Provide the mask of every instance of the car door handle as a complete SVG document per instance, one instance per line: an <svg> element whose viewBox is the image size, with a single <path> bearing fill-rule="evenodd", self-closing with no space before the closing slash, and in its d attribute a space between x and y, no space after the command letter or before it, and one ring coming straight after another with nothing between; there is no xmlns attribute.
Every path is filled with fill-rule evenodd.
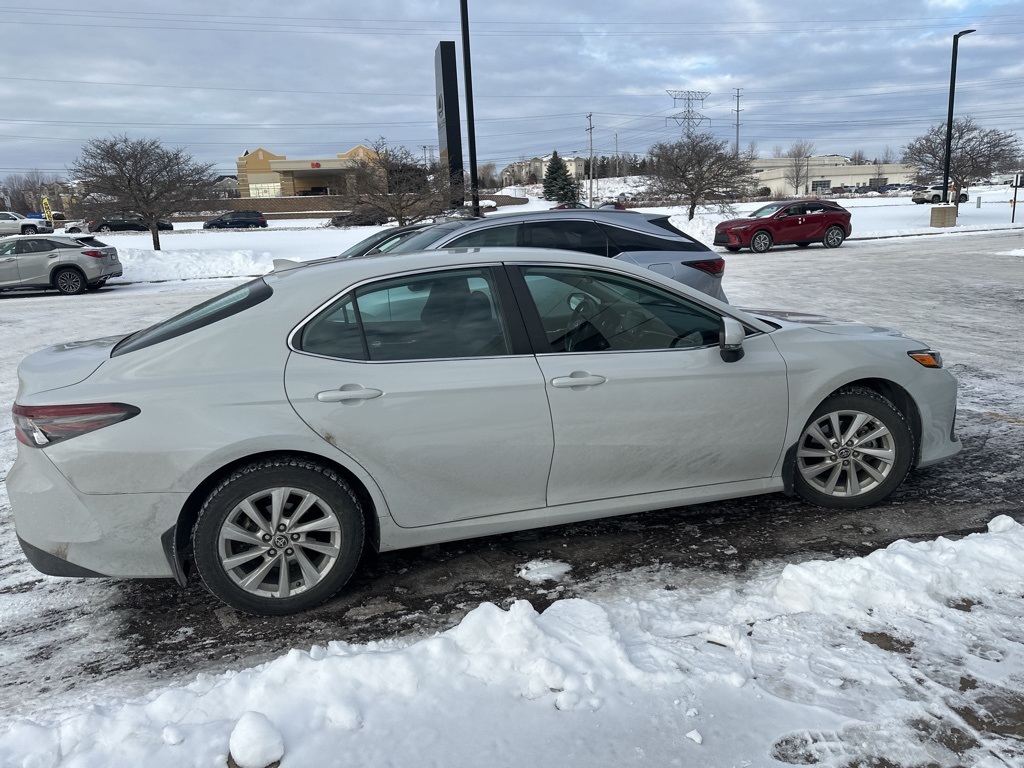
<svg viewBox="0 0 1024 768"><path fill-rule="evenodd" d="M358 401L372 399L380 396L384 393L381 390L372 388L365 388L359 385L347 384L336 390L328 390L317 393L316 397L319 402L335 402Z"/></svg>
<svg viewBox="0 0 1024 768"><path fill-rule="evenodd" d="M604 383L607 379L603 376L591 374L584 371L574 371L569 376L557 377L552 379L550 383L553 387L562 388L571 388L596 386Z"/></svg>

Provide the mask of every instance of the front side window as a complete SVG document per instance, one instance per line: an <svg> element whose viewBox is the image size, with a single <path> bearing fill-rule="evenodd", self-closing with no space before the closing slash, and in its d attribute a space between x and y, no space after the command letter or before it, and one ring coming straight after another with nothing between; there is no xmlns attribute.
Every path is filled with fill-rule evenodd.
<svg viewBox="0 0 1024 768"><path fill-rule="evenodd" d="M15 253L19 242L15 240L5 241L7 242L0 241L0 256L9 256Z"/></svg>
<svg viewBox="0 0 1024 768"><path fill-rule="evenodd" d="M338 300L305 326L298 339L298 347L304 352L353 360L394 361L508 355L510 347L492 274L488 269L463 269L409 276L364 286Z"/></svg>
<svg viewBox="0 0 1024 768"><path fill-rule="evenodd" d="M582 269L547 267L524 267L522 271L529 292L540 318L550 352L634 351L700 347L718 343L720 319L717 314L677 296L631 278Z"/></svg>

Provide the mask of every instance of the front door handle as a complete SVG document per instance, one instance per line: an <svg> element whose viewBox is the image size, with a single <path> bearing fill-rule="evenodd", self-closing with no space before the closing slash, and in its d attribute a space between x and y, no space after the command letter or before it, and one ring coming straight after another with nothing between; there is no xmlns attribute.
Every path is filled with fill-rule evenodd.
<svg viewBox="0 0 1024 768"><path fill-rule="evenodd" d="M588 373L584 371L574 371L569 376L557 377L552 379L550 383L553 387L560 388L581 388L599 385L603 383L607 380L605 377Z"/></svg>
<svg viewBox="0 0 1024 768"><path fill-rule="evenodd" d="M365 388L360 385L354 384L346 384L336 390L328 390L317 393L316 397L319 402L336 402L359 401L371 399L381 396L383 393L381 390L372 388Z"/></svg>

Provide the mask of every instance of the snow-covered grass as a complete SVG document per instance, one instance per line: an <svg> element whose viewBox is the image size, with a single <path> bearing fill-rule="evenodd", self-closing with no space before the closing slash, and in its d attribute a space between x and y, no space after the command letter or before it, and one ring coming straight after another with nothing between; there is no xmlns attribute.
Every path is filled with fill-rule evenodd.
<svg viewBox="0 0 1024 768"><path fill-rule="evenodd" d="M225 766L229 749L238 765L260 768L281 757L281 768L321 766L652 766L883 765L984 766L1020 765L1024 754L1015 740L986 737L963 704L977 688L976 711L1018 706L1024 661L1020 627L1024 589L1024 527L1002 515L985 532L954 540L899 542L862 558L771 564L743 577L658 567L606 576L589 585L586 599L559 600L540 614L527 602L478 606L458 626L432 637L400 637L363 645L334 642L311 648L281 648L281 657L260 666L186 679L154 680L150 694L133 698L112 687L78 705L65 699L0 723L0 766L15 768ZM164 252L148 251L148 235L103 236L120 251L126 275L94 301L138 291L138 318L163 301L169 312L209 294L210 278L262 274L276 257L303 260L337 254L375 229L328 230L306 220L249 232L178 231L163 236ZM964 205L956 232L927 227L929 206L913 206L906 198L849 200L856 236L956 235L970 228L1005 228L1010 218L1007 189L991 189L980 208ZM820 252L787 255L784 269L756 255L728 255L727 290L744 302L789 296L800 309L803 291L815 290ZM0 349L0 411L10 410L15 388L14 369L24 352L52 333L31 315L36 301L72 301L55 297L0 303L6 341ZM1006 344L980 345L966 332L951 339L955 352L997 378L1011 368L1011 381L1019 381L1021 365L1005 361ZM880 279L874 299L923 332L932 309L907 309L914 300ZM549 587L572 577L567 564L548 559L525 562L510 577ZM852 244L827 254L829 269L842 276L868 270ZM41 593L29 599L5 594L0 610L69 610ZM715 221L735 214L706 211L689 223L675 210L676 221L707 243ZM14 456L12 431L0 427L0 476L6 476ZM0 485L0 529L13 540L7 492ZM67 340L109 332L80 327L69 312ZM27 563L5 560L5 581L32 572ZM1024 320L1007 318L1008 331L1018 337ZM783 273L791 279L769 286L762 278ZM1019 401L1006 424L1021 422ZM898 251L911 255L910 240L901 240ZM963 310L947 307L953 325Z"/></svg>

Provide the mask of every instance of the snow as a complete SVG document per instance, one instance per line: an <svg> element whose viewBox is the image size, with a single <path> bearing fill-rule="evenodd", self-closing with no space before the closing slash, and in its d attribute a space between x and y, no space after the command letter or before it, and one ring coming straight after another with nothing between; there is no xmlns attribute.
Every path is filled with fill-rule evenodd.
<svg viewBox="0 0 1024 768"><path fill-rule="evenodd" d="M0 766L15 768L225 766L229 755L241 768L348 765L370 768L404 766L665 766L870 765L882 748L889 765L1020 766L1022 753L983 735L946 694L1024 680L1020 601L1024 590L1024 525L999 515L984 533L916 542L900 541L860 558L769 564L741 575L675 570L660 566L599 577L587 586L586 597L557 600L539 614L529 602L478 605L455 627L429 637L407 636L358 645L338 641L308 648L282 648L280 657L259 666L185 679L154 680L144 696L109 688L85 701L59 700L0 720ZM255 232L176 231L162 236L163 252L147 251L148 235L103 235L121 253L125 274L106 294L142 289L146 296L190 296L199 289L267 272L274 258L307 259L335 255L375 228L331 229L298 219ZM958 228L937 232L927 226L929 206L913 206L905 197L840 201L852 209L855 237L949 237L1009 226L1011 189L980 191L983 206L963 205ZM14 307L6 345L0 350L0 410L8 411L14 396L14 366L50 332ZM799 286L763 284L764 257L731 255L726 290L747 300L790 296L792 309L802 305ZM952 352L995 373L1005 365L1005 346L989 350L953 333ZM517 576L545 588L569 577L568 565L549 559L521 563ZM754 207L737 205L732 212L704 212L692 223L674 210L675 220L707 243L715 221ZM69 605L6 593L0 613L70 609ZM877 300L896 304L894 326L928 326L928 310L908 311L906 297L884 294ZM6 476L14 457L13 432L0 426L0 476ZM836 270L859 270L855 248L827 253ZM13 539L5 489L0 485L0 524ZM806 252L791 255L796 284ZM985 392L966 395L973 406L984 409ZM84 331L69 323L68 340ZM1021 258L1024 249L1010 249L1004 256Z"/></svg>

